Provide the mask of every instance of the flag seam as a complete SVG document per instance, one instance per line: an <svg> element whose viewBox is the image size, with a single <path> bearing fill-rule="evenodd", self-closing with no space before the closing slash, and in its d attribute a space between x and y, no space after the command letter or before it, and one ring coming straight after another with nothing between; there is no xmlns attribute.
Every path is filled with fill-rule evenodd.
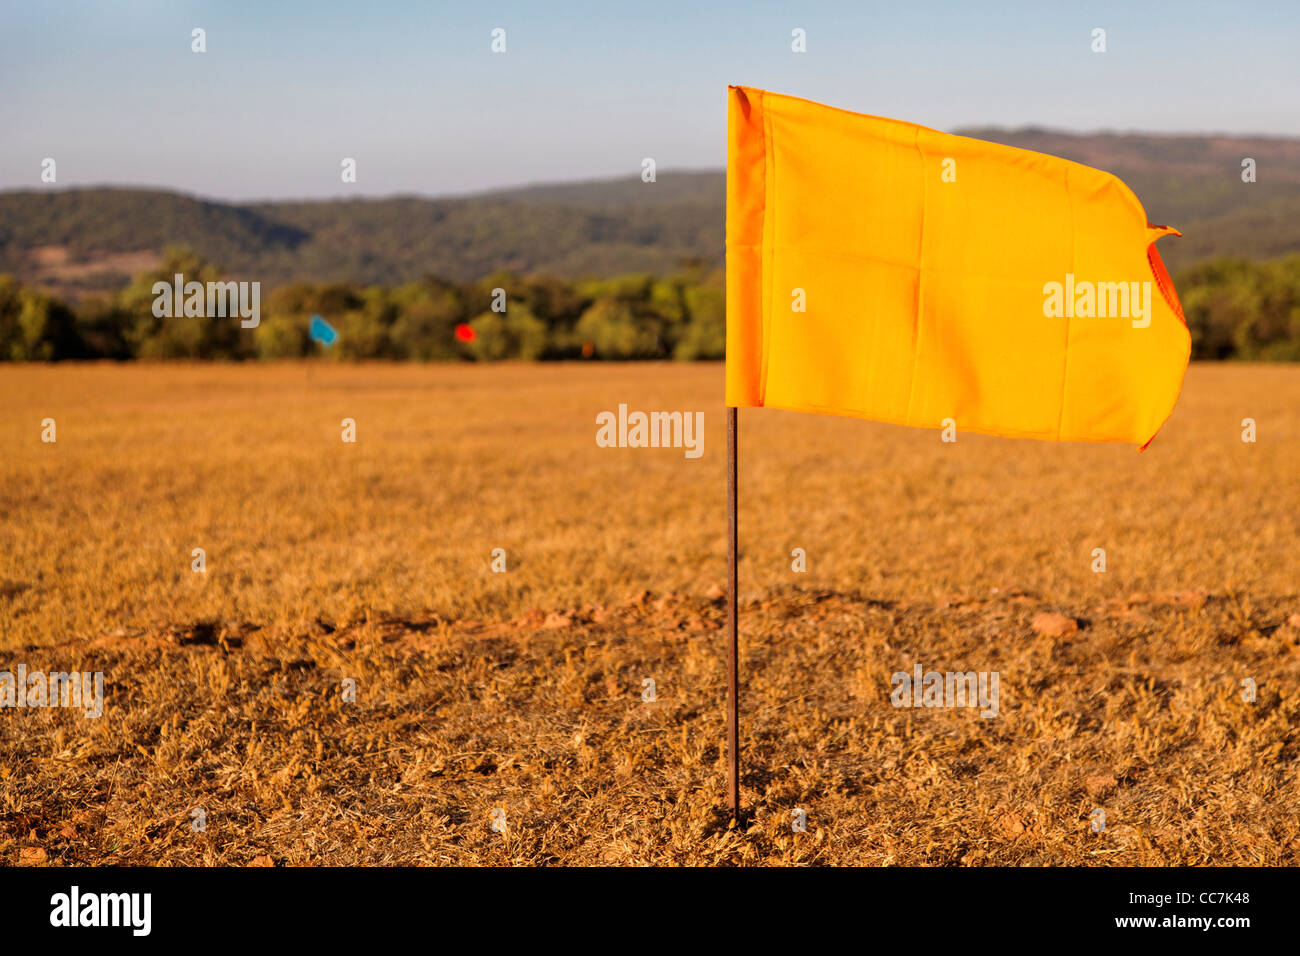
<svg viewBox="0 0 1300 956"><path fill-rule="evenodd" d="M759 387L759 405L765 405L769 366L771 354L772 314L774 289L775 227L776 192L775 149L771 111L765 93L760 97L763 118L765 194L763 212L763 229L764 247L762 257L763 287L762 325L763 329L762 358Z"/></svg>
<svg viewBox="0 0 1300 956"><path fill-rule="evenodd" d="M1071 311L1067 312L1062 364L1062 375L1058 408L1058 423L1056 433L1056 441L1062 441L1064 411L1066 398L1073 317ZM1064 167L1066 197L1070 219L1071 255L1071 273L1077 272L1077 241L1075 231L1075 214L1073 194L1070 188L1070 168Z"/></svg>
<svg viewBox="0 0 1300 956"><path fill-rule="evenodd" d="M928 211L928 188L925 172L925 153L920 149L919 138L920 127L916 127L913 134L913 146L920 160L920 170L922 190L922 207L918 240L918 252L916 262L916 298L912 331L912 342L913 360L909 384L909 396L906 414L906 424L913 424L913 403L914 403L921 342L920 329L923 312L924 269L925 263L924 254L925 228Z"/></svg>

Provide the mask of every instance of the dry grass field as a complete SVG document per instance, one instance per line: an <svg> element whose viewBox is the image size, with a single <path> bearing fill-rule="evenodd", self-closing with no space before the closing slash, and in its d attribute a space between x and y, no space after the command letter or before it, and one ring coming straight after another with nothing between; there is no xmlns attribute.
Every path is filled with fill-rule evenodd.
<svg viewBox="0 0 1300 956"><path fill-rule="evenodd" d="M1300 864L1300 367L1193 366L1177 411L1149 450L962 436L945 445L937 432L765 410L741 411L741 584L746 823L732 829L724 813L724 444L720 365L351 366L317 365L0 366L0 669L104 671L108 698L98 720L62 708L0 709L0 862L39 864L1135 864ZM998 671L1000 713L892 707L890 676L919 664L936 671ZM705 451L597 448L595 416L618 408L704 411ZM1057 634L1033 623L1046 611L1073 619ZM1241 442L1244 417L1258 421L1258 442ZM355 419L357 442L341 441L341 419ZM57 442L40 441L44 418L56 419ZM807 552L807 572L791 571L792 549ZM507 572L491 571L494 548L506 550ZM806 811L807 832L792 832L793 809ZM192 549L205 549L206 572L192 571Z"/></svg>

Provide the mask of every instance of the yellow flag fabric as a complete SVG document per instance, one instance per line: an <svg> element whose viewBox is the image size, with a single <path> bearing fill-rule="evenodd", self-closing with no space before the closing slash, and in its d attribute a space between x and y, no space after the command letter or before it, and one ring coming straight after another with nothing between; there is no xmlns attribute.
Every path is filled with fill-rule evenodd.
<svg viewBox="0 0 1300 956"><path fill-rule="evenodd" d="M1148 443L1174 409L1190 353L1190 338L1177 296L1153 243L1172 228L1150 225L1138 197L1112 174L1066 160L746 87L730 87L727 181L726 398L729 407L765 406L941 429L950 418L959 431L1041 439Z"/></svg>

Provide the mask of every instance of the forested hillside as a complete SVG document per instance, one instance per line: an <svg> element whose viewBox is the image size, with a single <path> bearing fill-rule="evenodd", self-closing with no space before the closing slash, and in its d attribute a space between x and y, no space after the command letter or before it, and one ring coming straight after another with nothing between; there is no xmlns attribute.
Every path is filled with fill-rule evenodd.
<svg viewBox="0 0 1300 956"><path fill-rule="evenodd" d="M395 198L238 204L209 201L169 192L108 188L0 193L0 270L68 298L116 288L169 247L188 247L233 275L274 285L299 281L394 285L432 275L459 281L474 280L499 270L569 278L606 277L631 273L666 274L689 265L719 266L722 262L725 189L722 171L660 172L656 183L642 183L639 177L516 188L462 198ZM1131 134L1078 135L1039 130L977 129L972 135L1058 155L1115 172L1135 190L1153 221L1177 226L1185 236L1161 243L1162 254L1173 271L1216 256L1234 255L1257 260L1300 250L1300 140ZM1241 162L1248 157L1257 161L1257 182L1242 183Z"/></svg>

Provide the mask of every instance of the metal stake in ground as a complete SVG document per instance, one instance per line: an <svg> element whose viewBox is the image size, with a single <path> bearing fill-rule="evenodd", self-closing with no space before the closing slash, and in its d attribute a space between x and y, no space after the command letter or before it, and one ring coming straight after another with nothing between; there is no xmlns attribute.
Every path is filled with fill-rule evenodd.
<svg viewBox="0 0 1300 956"><path fill-rule="evenodd" d="M729 805L733 821L739 822L740 802L738 639L738 542L737 519L737 408L727 408L727 485L729 536L729 581L727 589L729 648L728 673L728 702L727 725L729 769Z"/></svg>

